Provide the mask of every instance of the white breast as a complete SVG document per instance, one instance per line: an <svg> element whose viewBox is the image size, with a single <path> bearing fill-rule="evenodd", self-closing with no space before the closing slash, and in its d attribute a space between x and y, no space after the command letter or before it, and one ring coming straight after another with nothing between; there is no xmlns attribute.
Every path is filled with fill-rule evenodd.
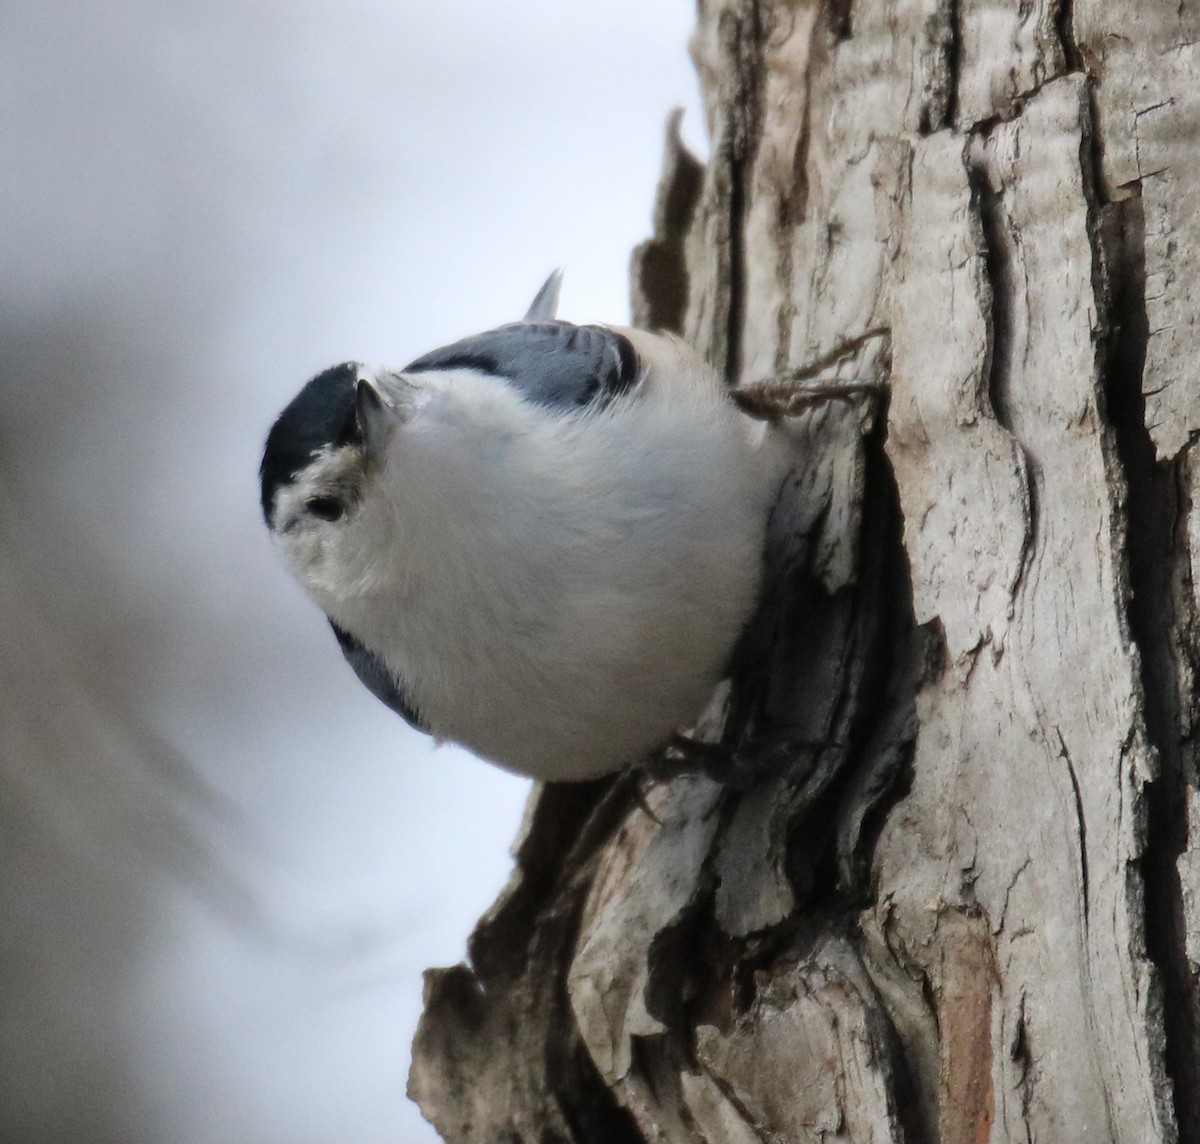
<svg viewBox="0 0 1200 1144"><path fill-rule="evenodd" d="M384 657L433 731L513 771L552 781L589 778L629 765L700 713L757 598L766 517L782 476L782 457L768 430L742 416L722 393L719 380L678 342L624 330L648 367L637 393L596 416L564 417L524 403L512 389L469 373L424 374L422 401L392 435L382 480L389 518L374 525L389 536L368 576L371 591L353 600L321 601L331 615Z"/></svg>

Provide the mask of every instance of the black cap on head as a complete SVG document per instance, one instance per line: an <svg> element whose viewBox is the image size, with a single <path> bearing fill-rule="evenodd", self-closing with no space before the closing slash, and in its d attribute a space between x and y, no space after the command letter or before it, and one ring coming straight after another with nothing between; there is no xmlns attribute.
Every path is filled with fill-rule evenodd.
<svg viewBox="0 0 1200 1144"><path fill-rule="evenodd" d="M362 440L356 416L356 387L358 368L355 363L345 363L327 369L310 380L278 417L268 436L260 469L262 512L268 523L276 492L310 462L313 456L322 448L352 443Z"/></svg>

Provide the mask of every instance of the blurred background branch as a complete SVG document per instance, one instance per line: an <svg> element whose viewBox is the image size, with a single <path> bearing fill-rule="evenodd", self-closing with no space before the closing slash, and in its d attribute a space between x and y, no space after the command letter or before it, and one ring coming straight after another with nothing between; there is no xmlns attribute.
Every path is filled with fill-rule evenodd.
<svg viewBox="0 0 1200 1144"><path fill-rule="evenodd" d="M0 824L0 979L0 1134L6 1141L307 1144L434 1140L402 1093L424 966L458 961L471 923L501 886L527 785L450 749L436 752L358 686L323 623L271 556L258 514L255 473L267 424L306 377L336 359L406 361L433 345L513 317L552 266L567 267L563 315L581 320L626 319L628 251L647 234L664 119L673 104L698 102L686 48L692 4L533 2L513 11L471 1L157 4L131 0L108 6L15 0L0 11L0 213L0 472L6 492L0 517Z"/></svg>

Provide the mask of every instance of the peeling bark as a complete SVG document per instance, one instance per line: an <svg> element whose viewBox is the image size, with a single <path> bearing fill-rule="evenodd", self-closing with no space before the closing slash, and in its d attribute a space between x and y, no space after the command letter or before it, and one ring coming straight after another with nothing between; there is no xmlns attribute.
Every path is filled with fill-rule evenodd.
<svg viewBox="0 0 1200 1144"><path fill-rule="evenodd" d="M798 464L772 517L766 599L734 674L698 725L701 736L732 743L788 727L777 771L745 793L689 777L658 785L640 806L633 779L536 794L511 885L472 940L470 965L432 974L410 1089L448 1141L1164 1142L1200 1140L1200 862L1195 853L1200 473L1191 448L1200 430L1193 263L1199 244L1200 7L1058 2L702 0L693 49L704 87L713 158L703 168L683 151L672 123L652 238L633 258L636 319L680 332L741 385L784 374L890 383L887 411L835 402L795 421Z"/></svg>

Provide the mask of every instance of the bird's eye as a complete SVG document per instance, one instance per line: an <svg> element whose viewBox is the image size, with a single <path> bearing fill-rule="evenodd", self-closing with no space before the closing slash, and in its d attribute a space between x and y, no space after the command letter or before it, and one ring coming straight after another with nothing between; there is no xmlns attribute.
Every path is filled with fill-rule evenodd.
<svg viewBox="0 0 1200 1144"><path fill-rule="evenodd" d="M306 509L311 515L326 521L336 521L341 518L344 512L344 506L338 499L328 496L317 496L309 499L306 503Z"/></svg>

